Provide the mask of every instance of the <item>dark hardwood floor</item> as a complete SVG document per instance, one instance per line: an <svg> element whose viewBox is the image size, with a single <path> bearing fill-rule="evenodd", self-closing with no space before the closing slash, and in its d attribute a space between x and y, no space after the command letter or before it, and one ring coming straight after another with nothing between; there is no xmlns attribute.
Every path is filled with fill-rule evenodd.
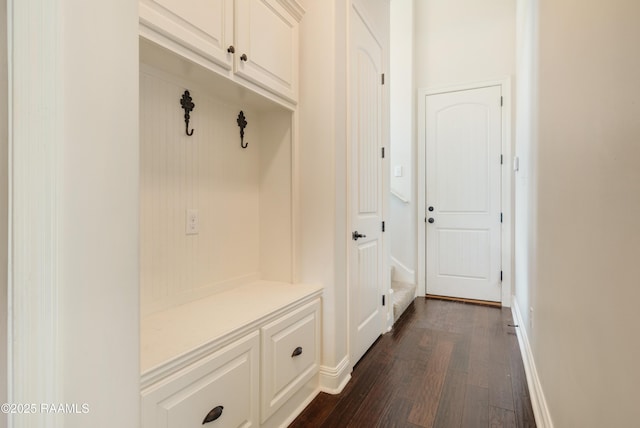
<svg viewBox="0 0 640 428"><path fill-rule="evenodd" d="M323 427L439 427L443 428L472 427L536 427L515 329L507 326L513 323L510 310L462 303L427 299L418 297L390 332L381 337L354 368L351 380L340 395L320 393L290 426L296 428Z"/></svg>

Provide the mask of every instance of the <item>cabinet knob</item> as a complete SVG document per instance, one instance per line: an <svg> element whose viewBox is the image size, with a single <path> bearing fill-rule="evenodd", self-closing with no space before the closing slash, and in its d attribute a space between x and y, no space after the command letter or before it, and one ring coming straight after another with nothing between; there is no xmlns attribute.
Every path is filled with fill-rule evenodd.
<svg viewBox="0 0 640 428"><path fill-rule="evenodd" d="M233 45L230 45L227 50L227 52L233 54L235 53L235 49Z"/></svg>
<svg viewBox="0 0 640 428"><path fill-rule="evenodd" d="M245 61L245 63L248 59L248 58L246 54L242 54L240 58L241 61Z"/></svg>
<svg viewBox="0 0 640 428"><path fill-rule="evenodd" d="M303 351L302 347L297 347L293 352L291 356L292 358L297 356L301 355Z"/></svg>
<svg viewBox="0 0 640 428"><path fill-rule="evenodd" d="M217 420L222 414L223 410L223 406L218 406L214 408L207 414L202 423L203 425L210 422Z"/></svg>

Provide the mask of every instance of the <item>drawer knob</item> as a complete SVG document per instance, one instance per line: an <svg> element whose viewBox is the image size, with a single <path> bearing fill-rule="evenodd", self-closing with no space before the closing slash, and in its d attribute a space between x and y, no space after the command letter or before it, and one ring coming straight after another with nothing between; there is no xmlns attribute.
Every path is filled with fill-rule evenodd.
<svg viewBox="0 0 640 428"><path fill-rule="evenodd" d="M210 422L217 420L222 414L223 410L223 406L218 406L214 408L207 414L202 423L203 425Z"/></svg>
<svg viewBox="0 0 640 428"><path fill-rule="evenodd" d="M297 347L293 352L291 358L301 355L303 351L302 347Z"/></svg>
<svg viewBox="0 0 640 428"><path fill-rule="evenodd" d="M240 58L240 60L245 62L249 59L248 58L246 54L242 54Z"/></svg>
<svg viewBox="0 0 640 428"><path fill-rule="evenodd" d="M227 50L228 53L233 54L235 53L235 49L233 45L230 45Z"/></svg>

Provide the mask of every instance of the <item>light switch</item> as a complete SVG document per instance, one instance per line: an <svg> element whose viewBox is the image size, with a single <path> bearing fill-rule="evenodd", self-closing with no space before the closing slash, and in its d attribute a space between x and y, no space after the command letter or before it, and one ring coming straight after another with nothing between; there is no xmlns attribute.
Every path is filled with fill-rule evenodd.
<svg viewBox="0 0 640 428"><path fill-rule="evenodd" d="M199 221L198 210L192 209L186 209L186 234L190 235L199 234Z"/></svg>
<svg viewBox="0 0 640 428"><path fill-rule="evenodd" d="M396 165L394 168L394 177L402 177L403 173L403 170L402 165Z"/></svg>

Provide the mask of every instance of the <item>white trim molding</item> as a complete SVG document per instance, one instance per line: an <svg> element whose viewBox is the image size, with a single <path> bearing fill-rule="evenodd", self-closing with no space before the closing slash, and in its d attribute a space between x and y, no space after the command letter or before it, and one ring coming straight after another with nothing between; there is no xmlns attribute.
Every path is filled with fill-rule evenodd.
<svg viewBox="0 0 640 428"><path fill-rule="evenodd" d="M349 359L346 355L335 367L321 366L320 369L320 391L331 394L339 394L344 388L351 378L351 374L349 368Z"/></svg>
<svg viewBox="0 0 640 428"><path fill-rule="evenodd" d="M9 0L7 4L8 50L8 146L9 153L8 272L8 402L13 403L61 403L62 363L59 328L59 297L60 291L58 250L61 240L59 222L61 192L60 187L61 175L60 148L62 144L60 88L63 84L60 61L62 54L60 40L63 24L59 18L60 2L48 0ZM60 427L61 421L48 415L35 413L29 420L32 426ZM8 422L10 427L19 425L18 417L10 414Z"/></svg>
<svg viewBox="0 0 640 428"><path fill-rule="evenodd" d="M393 281L405 282L406 283L415 284L415 270L409 268L392 256L390 257L391 263L391 267L393 267L393 275L391 279Z"/></svg>
<svg viewBox="0 0 640 428"><path fill-rule="evenodd" d="M525 370L531 403L537 427L540 428L552 428L554 427L537 371L532 351L518 304L517 299L513 299L511 308L515 324L519 326L516 330L520 349Z"/></svg>
<svg viewBox="0 0 640 428"><path fill-rule="evenodd" d="M512 156L512 129L511 78L507 76L502 79L489 81L475 82L451 86L418 89L418 103L417 184L418 199L417 210L418 227L417 278L418 292L426 294L426 229L425 224L422 220L427 212L425 195L426 187L426 148L424 143L426 134L425 132L426 96L443 93L467 90L493 86L500 86L503 99L502 120L502 143L503 165L501 179L501 202L503 218L501 238L502 252L501 262L503 274L501 301L503 307L511 307L512 285L512 256L513 248L512 231L513 227L512 214L512 196L511 192L513 179Z"/></svg>

